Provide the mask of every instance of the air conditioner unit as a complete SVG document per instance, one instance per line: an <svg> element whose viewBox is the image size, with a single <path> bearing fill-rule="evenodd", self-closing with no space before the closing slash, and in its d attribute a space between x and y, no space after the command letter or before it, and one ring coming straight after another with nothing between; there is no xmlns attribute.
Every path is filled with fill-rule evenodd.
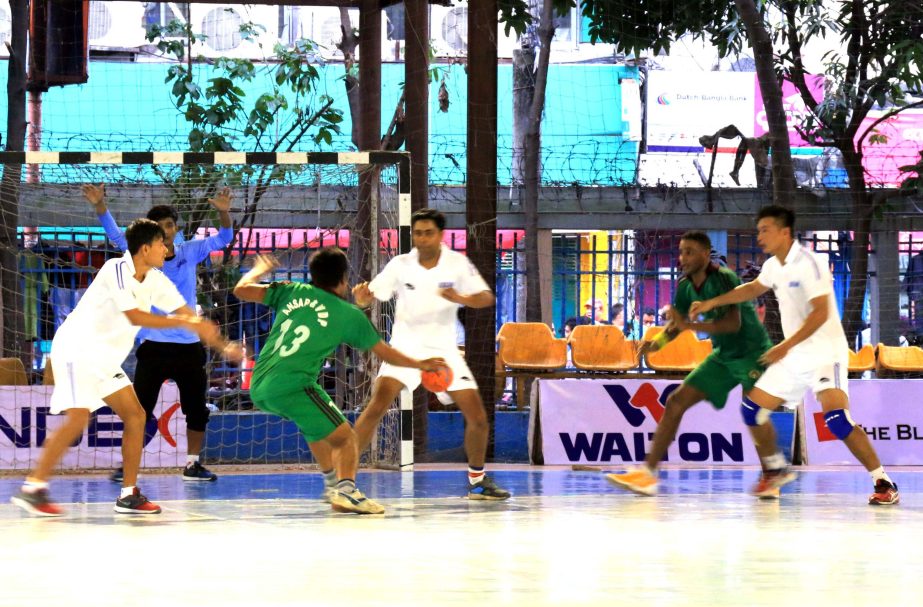
<svg viewBox="0 0 923 607"><path fill-rule="evenodd" d="M252 5L192 4L190 18L193 31L204 35L204 39L193 47L193 54L211 58L224 57L254 59L263 59L272 55L274 46L279 40L279 6ZM246 39L240 30L241 26L248 23L259 26L252 38Z"/></svg>
<svg viewBox="0 0 923 607"><path fill-rule="evenodd" d="M430 5L430 37L432 41L433 51L436 56L448 57L468 55L468 10L467 5L462 5L447 7L439 5ZM501 24L497 31L498 57L505 58L510 58L517 43L514 31L510 36L505 35L504 28Z"/></svg>
<svg viewBox="0 0 923 607"><path fill-rule="evenodd" d="M0 57L5 58L9 58L9 50L7 45L11 43L11 33L12 29L11 18L11 12L8 0L0 0Z"/></svg>
<svg viewBox="0 0 923 607"><path fill-rule="evenodd" d="M150 43L145 39L144 16L144 4L139 2L114 2L92 1L90 5L88 32L88 43L91 48L116 49L134 49Z"/></svg>

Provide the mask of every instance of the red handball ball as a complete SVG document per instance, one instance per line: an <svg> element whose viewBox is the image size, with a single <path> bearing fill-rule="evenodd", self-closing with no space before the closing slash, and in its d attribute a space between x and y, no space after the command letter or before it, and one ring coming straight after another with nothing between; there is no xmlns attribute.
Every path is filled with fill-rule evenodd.
<svg viewBox="0 0 923 607"><path fill-rule="evenodd" d="M446 391L453 381L453 374L450 368L446 367L442 367L435 371L422 371L422 386L433 393Z"/></svg>

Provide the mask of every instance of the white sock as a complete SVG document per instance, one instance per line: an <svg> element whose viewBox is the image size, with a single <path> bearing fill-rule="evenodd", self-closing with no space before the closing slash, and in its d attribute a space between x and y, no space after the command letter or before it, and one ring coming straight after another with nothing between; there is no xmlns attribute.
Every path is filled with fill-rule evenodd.
<svg viewBox="0 0 923 607"><path fill-rule="evenodd" d="M40 490L49 488L49 483L46 481L38 481L25 479L22 489L25 493L34 493Z"/></svg>
<svg viewBox="0 0 923 607"><path fill-rule="evenodd" d="M186 467L190 467L191 466L195 463L199 462L199 455L193 455L189 454L191 455L187 455Z"/></svg>
<svg viewBox="0 0 923 607"><path fill-rule="evenodd" d="M766 470L779 470L786 467L786 461L781 452L777 452L770 456L761 458Z"/></svg>
<svg viewBox="0 0 923 607"><path fill-rule="evenodd" d="M869 472L874 482L876 482L879 480L884 480L893 485L893 482L884 470L880 465L879 467Z"/></svg>
<svg viewBox="0 0 923 607"><path fill-rule="evenodd" d="M120 495L120 499L123 498L130 496L134 492L135 486L129 486L127 487L123 487L121 490Z"/></svg>
<svg viewBox="0 0 923 607"><path fill-rule="evenodd" d="M468 476L469 484L474 485L479 484L483 479L485 475L485 471L483 467L476 467L468 466Z"/></svg>
<svg viewBox="0 0 923 607"><path fill-rule="evenodd" d="M336 486L337 482L337 474L335 469L327 471L322 471L324 482L325 488L330 488Z"/></svg>
<svg viewBox="0 0 923 607"><path fill-rule="evenodd" d="M340 493L350 494L357 490L356 489L355 481L351 479L342 479L337 483L336 488Z"/></svg>

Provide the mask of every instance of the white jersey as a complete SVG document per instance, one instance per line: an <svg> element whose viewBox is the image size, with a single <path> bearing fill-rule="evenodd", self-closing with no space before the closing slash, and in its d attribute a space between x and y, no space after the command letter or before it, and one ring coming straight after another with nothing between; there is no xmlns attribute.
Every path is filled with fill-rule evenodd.
<svg viewBox="0 0 923 607"><path fill-rule="evenodd" d="M834 358L838 360L847 355L848 346L833 292L833 281L826 258L805 248L796 240L788 252L783 265L775 255L765 262L757 279L759 283L773 290L778 300L783 331L786 339L793 335L801 328L812 309L811 300L826 295L828 302L828 317L824 324L803 342L793 347L790 354L820 363Z"/></svg>
<svg viewBox="0 0 923 607"><path fill-rule="evenodd" d="M141 327L132 324L124 312L134 309L149 312L153 306L166 311L173 311L185 305L185 300L173 284L161 271L151 268L140 282L134 278L135 269L131 255L127 253L122 257L108 260L98 271L86 292L53 337L51 356L52 360L66 362L90 362L101 365L120 366L130 352L136 335Z"/></svg>
<svg viewBox="0 0 923 607"><path fill-rule="evenodd" d="M419 262L419 254L416 248L391 260L379 274L370 282L369 287L376 298L385 302L396 296L396 308L390 344L398 348L420 346L431 348L456 349L456 327L457 311L461 306L442 297L439 292L445 288L454 288L459 294L467 296L490 290L483 278L467 257L450 249L443 244L437 265L430 269L424 268Z"/></svg>

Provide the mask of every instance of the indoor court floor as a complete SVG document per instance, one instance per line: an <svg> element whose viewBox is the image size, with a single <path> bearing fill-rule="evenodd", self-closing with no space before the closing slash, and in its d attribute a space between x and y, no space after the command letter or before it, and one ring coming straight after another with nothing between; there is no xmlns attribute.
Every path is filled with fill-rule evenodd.
<svg viewBox="0 0 923 607"><path fill-rule="evenodd" d="M21 479L0 477L0 607L183 606L428 605L700 605L704 606L861 605L917 606L923 604L923 469L889 469L901 491L902 503L894 507L867 506L871 483L866 473L856 467L802 468L798 479L783 489L781 500L760 501L745 493L759 474L756 469L666 467L661 476L661 494L655 498L636 497L608 485L602 474L549 467L507 466L491 473L515 495L506 503L476 502L463 499L464 468L418 466L416 472L362 471L359 487L388 507L385 515L366 517L334 513L319 498L323 484L318 473L227 473L215 483L184 483L178 475L144 475L139 486L165 510L160 516L128 517L111 512L118 488L101 476L56 477L51 484L52 496L68 510L63 519L31 519L8 501Z"/></svg>

